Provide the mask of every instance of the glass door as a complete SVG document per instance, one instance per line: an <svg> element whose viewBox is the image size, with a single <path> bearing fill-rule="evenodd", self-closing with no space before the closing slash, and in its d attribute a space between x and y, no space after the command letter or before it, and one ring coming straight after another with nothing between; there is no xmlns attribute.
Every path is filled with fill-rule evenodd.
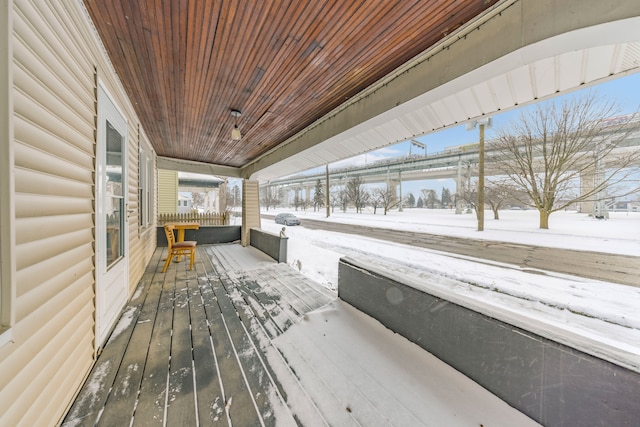
<svg viewBox="0 0 640 427"><path fill-rule="evenodd" d="M127 149L127 132L128 126L125 118L119 111L103 87L99 84L98 95L98 130L96 152L96 336L96 350L102 346L128 298L128 258L126 205Z"/></svg>

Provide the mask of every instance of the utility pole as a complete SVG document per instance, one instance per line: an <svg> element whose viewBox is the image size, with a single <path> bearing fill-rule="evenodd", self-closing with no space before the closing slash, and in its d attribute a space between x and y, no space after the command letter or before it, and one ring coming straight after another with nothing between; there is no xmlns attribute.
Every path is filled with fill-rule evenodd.
<svg viewBox="0 0 640 427"><path fill-rule="evenodd" d="M330 181L329 170L329 166L330 165L326 164L326 218L330 217Z"/></svg>
<svg viewBox="0 0 640 427"><path fill-rule="evenodd" d="M402 191L402 172L401 170L397 173L399 173L399 210L397 211L402 212L403 212L403 208Z"/></svg>
<svg viewBox="0 0 640 427"><path fill-rule="evenodd" d="M492 127L492 121L491 117L483 117L481 119L468 123L466 129L469 130L479 126L479 148L478 171L478 200L476 209L477 213L478 224L477 231L484 231L484 203L485 197L484 190L485 178L484 163L485 157L484 142L485 127Z"/></svg>
<svg viewBox="0 0 640 427"><path fill-rule="evenodd" d="M604 169L601 164L602 162L601 145L602 141L596 141L594 149L594 188L597 189L596 198L592 215L597 219L608 219L609 215L605 200L603 200L603 196L602 183L604 179Z"/></svg>
<svg viewBox="0 0 640 427"><path fill-rule="evenodd" d="M478 227L478 231L484 231L484 202L485 198L484 189L485 174L484 167L484 159L485 155L484 144L484 138L485 124L480 122L479 127L479 154L478 177L478 204L477 211Z"/></svg>
<svg viewBox="0 0 640 427"><path fill-rule="evenodd" d="M455 202L456 206L455 214L462 214L462 202L463 204L462 195L462 190L463 186L462 179L462 161L459 155L457 174Z"/></svg>

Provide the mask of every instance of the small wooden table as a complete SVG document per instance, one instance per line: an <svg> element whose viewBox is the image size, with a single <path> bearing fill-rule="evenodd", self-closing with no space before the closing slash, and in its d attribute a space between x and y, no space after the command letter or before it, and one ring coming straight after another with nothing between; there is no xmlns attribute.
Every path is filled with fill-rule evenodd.
<svg viewBox="0 0 640 427"><path fill-rule="evenodd" d="M177 232L176 242L180 242L184 241L185 231L187 229L199 229L199 223L195 222L177 222L175 223L167 223L168 225L172 225Z"/></svg>
<svg viewBox="0 0 640 427"><path fill-rule="evenodd" d="M195 230L199 229L199 223L195 222L176 222L174 223L168 223L165 225L172 225L177 232L176 242L183 242L185 235L185 230L188 229L195 229ZM176 262L180 262L182 256L178 255Z"/></svg>

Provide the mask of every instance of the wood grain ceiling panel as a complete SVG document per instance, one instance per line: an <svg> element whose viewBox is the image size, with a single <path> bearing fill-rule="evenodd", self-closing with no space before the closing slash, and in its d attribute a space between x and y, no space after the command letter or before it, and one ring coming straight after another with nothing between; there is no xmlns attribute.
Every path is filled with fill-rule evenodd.
<svg viewBox="0 0 640 427"><path fill-rule="evenodd" d="M157 153L162 156L236 167L241 167L284 141L435 43L494 4L498 0L327 0L209 0L83 0L119 76ZM243 111L237 122L243 134L242 141L231 141L230 134L235 121L230 112L231 108Z"/></svg>

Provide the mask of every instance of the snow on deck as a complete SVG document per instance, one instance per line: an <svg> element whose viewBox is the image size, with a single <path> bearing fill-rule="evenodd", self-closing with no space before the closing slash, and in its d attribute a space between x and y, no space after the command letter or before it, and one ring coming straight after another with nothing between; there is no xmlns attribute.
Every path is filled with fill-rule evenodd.
<svg viewBox="0 0 640 427"><path fill-rule="evenodd" d="M235 245L199 245L194 271L187 270L187 263L172 263L166 274L161 273L163 247L156 251L135 294L96 363L93 371L68 414L64 425L212 425L264 426L367 425L527 426L536 424L475 383L405 339L391 332L374 320L337 299L336 294L306 277L289 265L276 263L256 250Z"/></svg>
<svg viewBox="0 0 640 427"><path fill-rule="evenodd" d="M410 426L530 426L539 425L437 358L341 300L335 300L326 306L305 315L302 320L274 341L300 379L303 385L330 425L357 425L370 426L387 425Z"/></svg>

